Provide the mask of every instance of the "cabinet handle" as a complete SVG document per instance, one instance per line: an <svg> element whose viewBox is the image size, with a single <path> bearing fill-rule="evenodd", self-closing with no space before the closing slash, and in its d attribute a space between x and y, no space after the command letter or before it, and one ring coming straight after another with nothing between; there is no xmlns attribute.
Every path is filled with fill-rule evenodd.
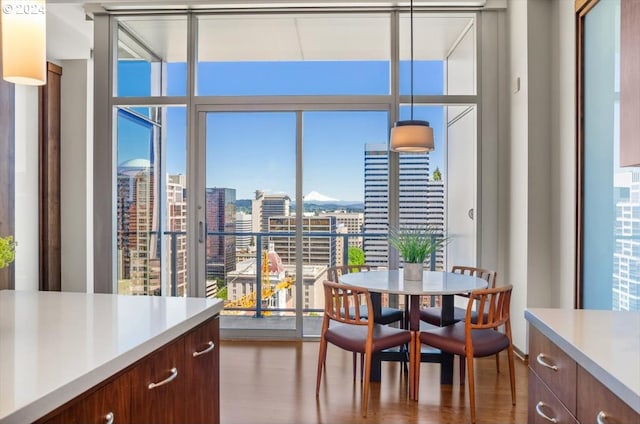
<svg viewBox="0 0 640 424"><path fill-rule="evenodd" d="M597 423L598 424L606 424L608 416L607 415L604 411L600 411L597 415L596 419Z"/></svg>
<svg viewBox="0 0 640 424"><path fill-rule="evenodd" d="M153 389L160 386L164 385L172 381L176 378L178 374L178 370L175 367L170 370L171 374L170 376L163 380L157 383L151 383L148 385L148 389Z"/></svg>
<svg viewBox="0 0 640 424"><path fill-rule="evenodd" d="M548 421L549 421L555 424L558 423L558 419L550 417L543 412L541 408L548 406L547 404L541 401L539 402L538 402L535 409L537 414Z"/></svg>
<svg viewBox="0 0 640 424"><path fill-rule="evenodd" d="M539 353L537 357L537 362L541 365L554 371L558 371L558 367L549 363L545 361L545 357L546 359L548 357L542 353Z"/></svg>
<svg viewBox="0 0 640 424"><path fill-rule="evenodd" d="M213 342L214 341L210 341L207 343L208 347L201 351L195 351L192 353L193 357L197 357L199 356L207 353L214 349L215 345Z"/></svg>
<svg viewBox="0 0 640 424"><path fill-rule="evenodd" d="M106 414L105 419L105 423L108 424L113 424L114 422L114 414L111 412L110 412Z"/></svg>

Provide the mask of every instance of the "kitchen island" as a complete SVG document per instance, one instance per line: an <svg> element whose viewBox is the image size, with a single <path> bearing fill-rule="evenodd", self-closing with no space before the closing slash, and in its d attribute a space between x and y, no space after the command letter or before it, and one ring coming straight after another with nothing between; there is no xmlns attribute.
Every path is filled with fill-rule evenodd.
<svg viewBox="0 0 640 424"><path fill-rule="evenodd" d="M59 422L190 422L219 422L218 363L219 314L222 309L222 301L209 299L3 290L0 294L0 423ZM206 419L196 413L208 415Z"/></svg>
<svg viewBox="0 0 640 424"><path fill-rule="evenodd" d="M529 324L529 423L547 423L551 421L561 423L640 423L640 312L532 308L524 312Z"/></svg>

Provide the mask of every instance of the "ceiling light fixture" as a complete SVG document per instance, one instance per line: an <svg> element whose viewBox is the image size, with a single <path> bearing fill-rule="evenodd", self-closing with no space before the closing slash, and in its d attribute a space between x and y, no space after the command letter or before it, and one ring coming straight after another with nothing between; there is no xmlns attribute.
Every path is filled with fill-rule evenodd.
<svg viewBox="0 0 640 424"><path fill-rule="evenodd" d="M1 0L2 54L3 79L11 83L29 85L44 85L46 81L46 13L44 0Z"/></svg>
<svg viewBox="0 0 640 424"><path fill-rule="evenodd" d="M413 0L410 3L410 83L411 99L410 120L405 120L397 121L391 130L390 137L390 150L400 152L428 152L434 150L433 128L429 127L429 122L421 120L414 120L414 69L413 26L414 22L413 17Z"/></svg>

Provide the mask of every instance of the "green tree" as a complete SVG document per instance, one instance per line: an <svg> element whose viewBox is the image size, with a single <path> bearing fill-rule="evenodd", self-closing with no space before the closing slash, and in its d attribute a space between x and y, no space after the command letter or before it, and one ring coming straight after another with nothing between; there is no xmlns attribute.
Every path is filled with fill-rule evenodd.
<svg viewBox="0 0 640 424"><path fill-rule="evenodd" d="M433 173L433 181L441 181L442 179L441 170L440 172L439 167L436 167L436 168Z"/></svg>
<svg viewBox="0 0 640 424"><path fill-rule="evenodd" d="M357 247L353 247L353 246L348 248L348 265L361 265L365 264L365 257L363 249Z"/></svg>

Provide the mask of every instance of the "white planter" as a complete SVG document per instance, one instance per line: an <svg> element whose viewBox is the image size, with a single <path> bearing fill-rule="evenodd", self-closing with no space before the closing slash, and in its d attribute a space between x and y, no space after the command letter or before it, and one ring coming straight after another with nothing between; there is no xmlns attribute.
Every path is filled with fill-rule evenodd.
<svg viewBox="0 0 640 424"><path fill-rule="evenodd" d="M423 277L423 263L404 263L404 281L422 281Z"/></svg>

